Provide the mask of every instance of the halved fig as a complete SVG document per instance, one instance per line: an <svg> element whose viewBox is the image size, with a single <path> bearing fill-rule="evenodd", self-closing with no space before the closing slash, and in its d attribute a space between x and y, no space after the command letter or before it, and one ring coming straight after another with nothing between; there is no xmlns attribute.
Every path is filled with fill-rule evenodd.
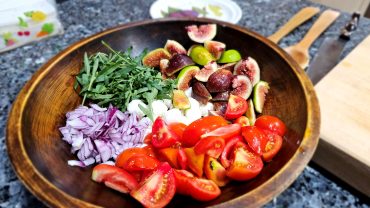
<svg viewBox="0 0 370 208"><path fill-rule="evenodd" d="M253 88L252 84L248 77L245 75L237 75L233 78L232 82L232 86L233 90L232 89L231 94L239 96L245 99L249 99L247 98L251 95Z"/></svg>
<svg viewBox="0 0 370 208"><path fill-rule="evenodd" d="M148 53L148 54L143 57L142 62L145 66L154 67L158 67L160 64L160 60L163 59L169 59L171 56L169 52L163 48L160 48L153 50Z"/></svg>
<svg viewBox="0 0 370 208"><path fill-rule="evenodd" d="M216 94L216 95L213 96L211 101L216 102L227 102L229 98L230 93L228 92L230 91L224 91L226 92L221 92Z"/></svg>
<svg viewBox="0 0 370 208"><path fill-rule="evenodd" d="M218 67L217 63L214 61L212 61L205 65L204 68L199 71L195 76L196 79L202 82L207 82L210 75L217 71Z"/></svg>
<svg viewBox="0 0 370 208"><path fill-rule="evenodd" d="M206 86L209 91L209 92L213 93L217 92L221 92L228 91L230 88L233 76L231 72L227 70L221 69L219 69L210 76L207 82Z"/></svg>
<svg viewBox="0 0 370 208"><path fill-rule="evenodd" d="M205 24L203 25L198 26L194 25L191 25L186 27L187 33L190 39L198 43L203 43L206 41L212 40L216 35L217 31L217 25L215 24Z"/></svg>
<svg viewBox="0 0 370 208"><path fill-rule="evenodd" d="M189 109L191 107L190 102L188 98L183 90L173 90L173 98L172 96L173 105L174 107L182 110L187 109Z"/></svg>
<svg viewBox="0 0 370 208"><path fill-rule="evenodd" d="M187 54L187 51L186 50L181 44L174 40L167 40L166 45L165 43L164 49L166 49L171 55L178 54Z"/></svg>
<svg viewBox="0 0 370 208"><path fill-rule="evenodd" d="M234 70L234 74L239 75L247 75L251 81L254 87L260 80L260 69L257 63L253 58L249 57L247 59L243 59L241 60L235 65Z"/></svg>
<svg viewBox="0 0 370 208"><path fill-rule="evenodd" d="M162 73L162 77L163 79L174 78L173 76L169 77L166 75L166 68L168 67L169 61L168 59L161 59L160 62L160 66L159 64L161 75Z"/></svg>
<svg viewBox="0 0 370 208"><path fill-rule="evenodd" d="M214 59L211 53L202 46L201 45L198 45L194 46L189 49L190 51L190 55L189 55L195 63L196 63L203 66L207 65L208 63L214 60Z"/></svg>
<svg viewBox="0 0 370 208"><path fill-rule="evenodd" d="M227 46L223 43L218 41L214 41L210 40L211 41L206 41L204 42L204 46L213 56L217 61L220 58L226 47Z"/></svg>
<svg viewBox="0 0 370 208"><path fill-rule="evenodd" d="M263 81L259 81L255 86L253 92L253 99L254 105L256 112L261 113L263 109L266 97L267 94L269 89L269 85L267 82Z"/></svg>
<svg viewBox="0 0 370 208"><path fill-rule="evenodd" d="M219 66L218 69L224 69L228 70L232 72L234 71L234 67L236 64L236 62L232 63L230 63Z"/></svg>
<svg viewBox="0 0 370 208"><path fill-rule="evenodd" d="M214 115L217 115L224 116L225 113L227 108L227 102L214 102L214 111L210 112L211 113Z"/></svg>
<svg viewBox="0 0 370 208"><path fill-rule="evenodd" d="M193 78L198 71L200 70L198 66L188 66L184 68L183 68L179 74L177 78L177 89L182 90L186 90L190 87L190 83Z"/></svg>
<svg viewBox="0 0 370 208"><path fill-rule="evenodd" d="M205 103L204 102L203 100L206 100L207 103L212 97L211 95L207 89L204 84L198 81L197 81L192 84L193 95L194 94L205 99L202 99L203 102L201 103Z"/></svg>
<svg viewBox="0 0 370 208"><path fill-rule="evenodd" d="M191 58L186 55L182 54L174 54L169 61L168 67L166 69L166 73L169 77L170 76L181 70L183 68L187 66L194 65L194 63Z"/></svg>

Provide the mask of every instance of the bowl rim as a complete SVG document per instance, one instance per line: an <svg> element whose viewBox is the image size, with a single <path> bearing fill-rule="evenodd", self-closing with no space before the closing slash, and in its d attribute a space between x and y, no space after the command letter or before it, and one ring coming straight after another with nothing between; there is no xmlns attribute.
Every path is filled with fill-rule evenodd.
<svg viewBox="0 0 370 208"><path fill-rule="evenodd" d="M252 191L223 203L215 205L215 207L259 207L268 202L282 192L293 183L306 166L312 157L319 141L320 121L320 111L317 97L311 82L305 73L293 59L282 49L276 44L259 34L241 26L217 20L202 18L164 18L160 19L138 21L116 26L95 34L74 43L53 57L49 61L39 68L21 90L14 102L8 117L6 129L6 141L7 151L13 168L18 178L26 187L29 191L44 203L51 207L65 207L66 205L70 207L101 207L74 197L63 191L46 179L36 168L28 156L24 144L21 129L23 112L30 95L38 84L53 67L56 64L71 52L92 41L111 33L128 28L139 26L166 22L187 21L193 21L199 24L204 23L215 23L222 27L228 27L238 31L257 39L265 44L281 56L292 69L298 79L301 86L304 92L307 105L307 122L303 138L297 150L289 161L283 165L281 169L266 181ZM275 191L266 192L266 189Z"/></svg>

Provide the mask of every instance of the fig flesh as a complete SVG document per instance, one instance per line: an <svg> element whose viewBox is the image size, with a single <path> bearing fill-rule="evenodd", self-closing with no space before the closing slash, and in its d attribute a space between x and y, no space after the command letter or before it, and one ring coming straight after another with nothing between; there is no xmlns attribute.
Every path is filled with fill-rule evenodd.
<svg viewBox="0 0 370 208"><path fill-rule="evenodd" d="M174 40L167 40L166 45L165 43L164 49L166 49L171 55L178 54L187 54L187 52L185 48L178 42Z"/></svg>
<svg viewBox="0 0 370 208"><path fill-rule="evenodd" d="M182 54L174 54L169 61L168 67L166 69L166 73L169 77L170 76L181 70L183 68L187 66L194 65L194 63L191 58L186 55Z"/></svg>
<svg viewBox="0 0 370 208"><path fill-rule="evenodd" d="M204 47L200 45L195 45L197 46L192 46L189 50L190 55L189 55L194 62L200 65L204 66L206 65L214 59L210 52L204 48Z"/></svg>
<svg viewBox="0 0 370 208"><path fill-rule="evenodd" d="M204 84L198 81L194 82L192 86L193 94L198 95L196 96L200 97L205 98L201 100L205 100L205 102L205 103L209 101L212 97L208 90L207 89ZM204 101L202 102L203 104L204 102Z"/></svg>
<svg viewBox="0 0 370 208"><path fill-rule="evenodd" d="M200 70L198 66L188 66L184 68L183 68L179 74L177 78L177 89L182 90L186 90L190 87L190 83L193 78L198 71Z"/></svg>
<svg viewBox="0 0 370 208"><path fill-rule="evenodd" d="M233 73L237 75L247 75L248 77L251 81L254 87L260 80L260 69L257 63L253 58L249 57L247 59L243 60L241 60L235 65Z"/></svg>
<svg viewBox="0 0 370 208"><path fill-rule="evenodd" d="M211 41L206 41L204 42L204 46L212 55L215 59L216 60L220 59L220 58L222 54L225 50L226 46L224 43L218 41L214 41L210 40Z"/></svg>
<svg viewBox="0 0 370 208"><path fill-rule="evenodd" d="M219 69L210 76L207 82L206 86L209 91L209 92L213 93L218 92L224 92L229 90L230 88L233 76L231 72L227 70L221 69Z"/></svg>
<svg viewBox="0 0 370 208"><path fill-rule="evenodd" d="M232 86L233 90L232 89L231 94L239 96L245 99L246 100L251 95L253 88L252 84L248 77L245 75L237 75L233 78L232 82Z"/></svg>
<svg viewBox="0 0 370 208"><path fill-rule="evenodd" d="M173 105L174 107L182 110L187 109L189 109L191 107L190 102L184 91L180 90L173 90L173 98L172 96L173 101Z"/></svg>
<svg viewBox="0 0 370 208"><path fill-rule="evenodd" d="M173 79L175 78L174 75L170 76L171 77L167 76L166 71L167 66L168 68L169 60L167 59L161 59L160 62L160 71L162 75L163 80L164 79L168 79L169 78Z"/></svg>
<svg viewBox="0 0 370 208"><path fill-rule="evenodd" d="M169 52L163 48L160 48L153 50L148 53L148 54L143 57L142 61L143 65L151 67L158 67L160 64L160 60L163 59L169 59L171 56Z"/></svg>
<svg viewBox="0 0 370 208"><path fill-rule="evenodd" d="M203 69L200 70L195 76L196 79L202 82L207 82L210 76L216 71L217 71L218 67L217 63L214 61L212 61L205 65Z"/></svg>
<svg viewBox="0 0 370 208"><path fill-rule="evenodd" d="M217 69L224 69L228 70L232 72L234 71L234 67L236 64L236 62L231 63L225 64L224 64L218 67L220 68Z"/></svg>
<svg viewBox="0 0 370 208"><path fill-rule="evenodd" d="M256 118L256 116L254 108L253 101L252 99L248 99L247 101L248 107L246 113L247 114L245 114L249 121L250 125L254 125Z"/></svg>
<svg viewBox="0 0 370 208"><path fill-rule="evenodd" d="M198 25L200 26L192 25L186 27L187 33L190 39L195 42L199 43L203 43L206 41L212 40L216 35L217 31L217 25L215 24L206 24L202 25Z"/></svg>
<svg viewBox="0 0 370 208"><path fill-rule="evenodd" d="M259 81L255 86L253 90L253 101L256 112L261 113L263 113L262 112L266 98L266 96L269 90L269 85L267 82L263 81Z"/></svg>
<svg viewBox="0 0 370 208"><path fill-rule="evenodd" d="M230 95L229 91L224 91L226 92L221 92L216 94L216 95L213 96L211 101L216 102L227 102L229 98L229 93Z"/></svg>

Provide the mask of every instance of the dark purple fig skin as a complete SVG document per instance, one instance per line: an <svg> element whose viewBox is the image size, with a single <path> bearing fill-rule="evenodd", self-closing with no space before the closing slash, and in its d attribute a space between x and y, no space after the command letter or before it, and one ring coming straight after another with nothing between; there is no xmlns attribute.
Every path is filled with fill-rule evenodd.
<svg viewBox="0 0 370 208"><path fill-rule="evenodd" d="M207 82L211 74L212 74L216 71L218 66L216 62L214 61L211 62L204 66L204 68L197 72L197 74L195 76L196 79L202 82Z"/></svg>
<svg viewBox="0 0 370 208"><path fill-rule="evenodd" d="M248 59L243 59L238 62L234 67L234 72L232 72L236 75L247 75L253 85L254 86L260 79L260 69L257 62L252 58L250 57L246 58Z"/></svg>
<svg viewBox="0 0 370 208"><path fill-rule="evenodd" d="M227 109L227 102L215 102L213 103L214 105L214 111L218 113L218 114L223 116L225 113Z"/></svg>
<svg viewBox="0 0 370 208"><path fill-rule="evenodd" d="M211 99L212 97L208 90L207 89L204 84L198 81L195 81L192 86L192 90L194 94L200 97L202 97L206 99L207 99L207 101Z"/></svg>
<svg viewBox="0 0 370 208"><path fill-rule="evenodd" d="M211 75L208 80L206 86L209 91L209 92L213 93L218 92L224 92L229 90L230 88L233 76L233 75L230 71L222 69L221 69L219 70L218 70L212 74Z"/></svg>
<svg viewBox="0 0 370 208"><path fill-rule="evenodd" d="M227 102L229 98L230 92L228 91L224 91L226 92L221 92L216 94L216 95L213 96L211 101L214 102L220 102L222 101Z"/></svg>
<svg viewBox="0 0 370 208"><path fill-rule="evenodd" d="M237 75L233 78L232 82L232 86L233 90L232 89L231 94L239 96L245 99L248 99L252 92L253 86L249 78L245 75Z"/></svg>
<svg viewBox="0 0 370 208"><path fill-rule="evenodd" d="M194 65L194 63L191 58L186 55L182 54L174 54L169 61L168 67L166 69L166 73L169 77L170 76L174 74L183 68L190 65Z"/></svg>

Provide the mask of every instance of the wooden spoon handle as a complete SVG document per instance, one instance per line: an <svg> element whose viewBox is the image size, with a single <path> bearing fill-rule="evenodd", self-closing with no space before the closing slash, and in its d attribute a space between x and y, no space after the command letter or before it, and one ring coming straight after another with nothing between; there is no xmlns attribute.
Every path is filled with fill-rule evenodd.
<svg viewBox="0 0 370 208"><path fill-rule="evenodd" d="M306 7L302 9L297 13L284 25L277 31L273 34L267 38L269 39L275 43L278 43L282 38L288 34L294 29L311 18L320 11L320 9L315 7Z"/></svg>
<svg viewBox="0 0 370 208"><path fill-rule="evenodd" d="M320 35L323 32L335 21L340 14L339 12L332 10L325 10L320 16L310 29L303 39L297 44L301 46L301 47L307 50L308 50L311 45Z"/></svg>

